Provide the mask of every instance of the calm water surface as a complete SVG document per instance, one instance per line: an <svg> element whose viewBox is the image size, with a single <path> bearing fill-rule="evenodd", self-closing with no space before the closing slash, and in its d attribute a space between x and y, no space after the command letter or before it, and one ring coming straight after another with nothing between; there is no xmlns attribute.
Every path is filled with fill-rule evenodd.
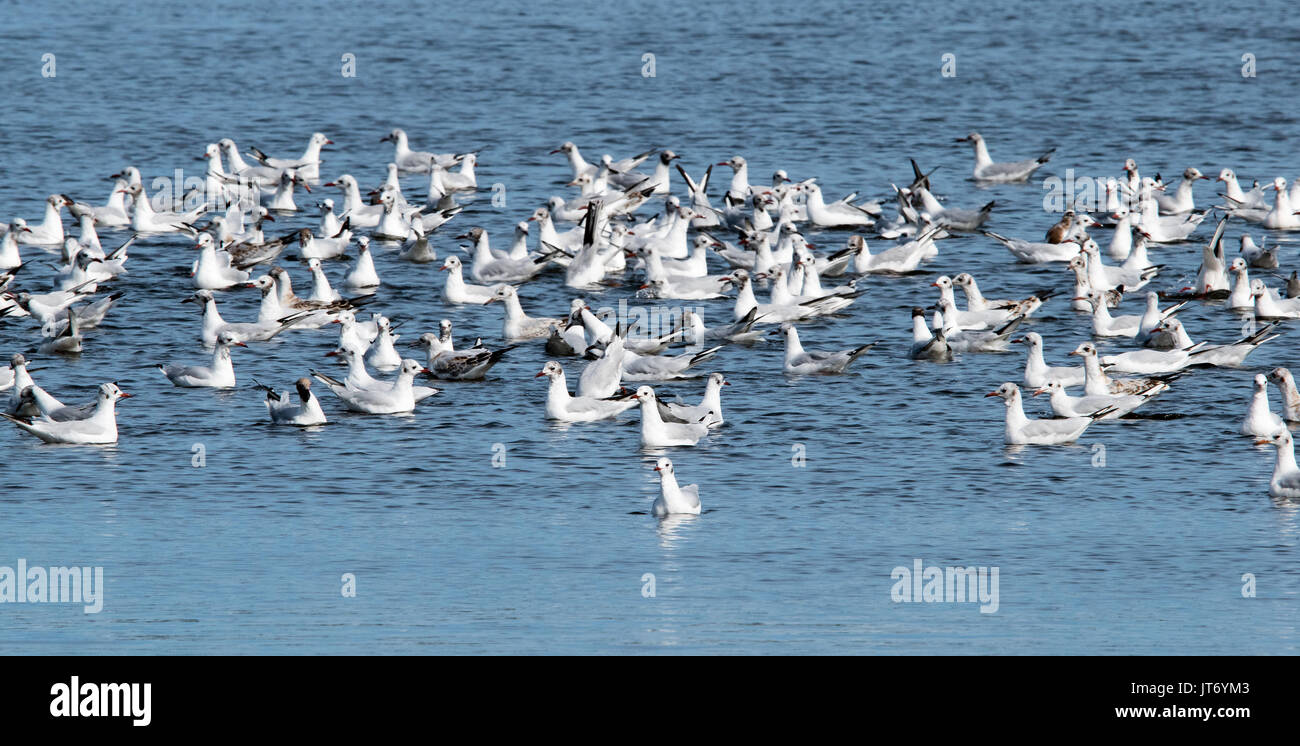
<svg viewBox="0 0 1300 746"><path fill-rule="evenodd" d="M544 421L540 345L514 350L483 384L452 384L409 417L350 416L325 394L331 425L311 431L269 427L253 378L281 386L325 364L333 333L299 332L234 353L241 387L228 393L171 388L152 363L204 360L188 286L189 240L151 237L133 247L123 301L77 359L36 359L38 382L67 401L88 400L99 381L115 380L136 396L119 407L120 443L106 448L46 446L8 426L0 430L0 564L103 565L107 586L104 611L88 616L75 605L0 605L0 653L63 653L1296 653L1298 508L1267 496L1273 453L1236 434L1255 372L1300 364L1295 323L1238 370L1194 371L1147 409L1171 417L1102 423L1075 446L1010 451L1002 444L1002 405L982 395L1023 371L1020 354L968 356L948 366L907 361L910 306L934 302L933 277L968 270L997 298L1072 283L1063 266L1015 267L1003 247L979 236L948 240L922 276L864 281L869 290L844 317L804 327L805 345L825 348L882 340L847 376L785 379L779 345L724 349L715 364L728 375L727 426L695 448L672 451L681 478L702 485L704 515L661 522L646 514L658 487L633 414L615 422L560 427ZM1296 13L1281 1L1192 12L1161 2L1091 2L1065 8L938 2L917 8L844 2L734 8L658 3L459 4L327 3L314 10L245 2L149 5L72 2L5 9L0 27L0 220L40 219L43 196L56 191L99 203L122 166L140 166L147 181L181 167L199 175L204 144L226 136L275 154L297 153L315 129L335 139L321 175L355 174L366 187L379 183L392 149L378 138L401 125L421 150L481 149L480 185L505 184L505 208L482 195L433 240L441 256L456 251L455 233L482 224L498 241L569 178L565 161L546 152L573 139L589 158L671 146L691 173L738 153L748 158L755 183L782 167L797 179L818 176L828 192L882 195L910 177L909 156L936 171L935 190L959 207L999 201L989 228L1014 236L1038 236L1055 219L1043 213L1041 183L981 189L969 181L970 152L952 138L979 129L1003 161L1059 148L1040 176L1115 175L1130 155L1149 173L1232 167L1249 180L1300 176L1295 144ZM452 318L462 340L499 344L501 309L446 307L435 266L406 265L381 248L379 308L403 324L404 342ZM999 566L1000 609L985 616L972 604L893 604L890 571L919 557L928 564ZM1054 364L1089 333L1088 320L1055 299L1033 321ZM1183 314L1195 339L1234 340L1243 322L1216 303ZM1153 250L1166 268L1154 287L1180 289L1197 270L1199 242ZM573 296L553 273L521 291L530 312L557 316ZM36 332L30 322L0 323L0 353L30 349ZM253 318L258 295L245 289L220 296L227 320ZM31 247L22 281L42 288L51 271ZM593 307L632 296L631 283L589 295ZM665 395L699 396L699 380L660 386ZM807 233L822 251L843 245L845 233ZM340 596L341 574L356 574L357 597ZM40 77L44 53L56 54L57 78ZM940 77L942 54L956 55L957 77ZM1255 574L1258 598L1242 598L1242 574ZM1292 238L1285 240L1284 269L1300 267ZM342 54L356 55L357 77L340 75ZM403 180L409 198L424 194L424 177ZM1258 77L1241 77L1245 53L1256 55ZM645 53L655 54L656 77L641 76ZM731 306L711 303L705 317L721 321ZM192 467L193 445L206 448L206 467ZM277 233L316 221L280 218ZM642 597L645 573L655 575L655 597ZM796 444L806 450L806 467L791 466ZM492 463L496 443L505 444L505 468Z"/></svg>

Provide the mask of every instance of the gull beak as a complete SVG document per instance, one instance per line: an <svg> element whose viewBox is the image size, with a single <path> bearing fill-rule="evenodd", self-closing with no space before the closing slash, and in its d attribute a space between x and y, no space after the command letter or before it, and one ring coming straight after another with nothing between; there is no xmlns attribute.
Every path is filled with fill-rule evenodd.
<svg viewBox="0 0 1300 746"><path fill-rule="evenodd" d="M661 471L661 468L659 466L655 466L657 467L654 467L654 471L659 472Z"/></svg>
<svg viewBox="0 0 1300 746"><path fill-rule="evenodd" d="M1037 396L1042 393L1046 391L1046 388L1041 387L1037 389L1036 388L1032 395L1036 397Z"/></svg>
<svg viewBox="0 0 1300 746"><path fill-rule="evenodd" d="M1258 439L1254 441L1254 445L1267 445L1271 444L1271 441L1267 439Z"/></svg>
<svg viewBox="0 0 1300 746"><path fill-rule="evenodd" d="M1001 396L1000 395L999 391L994 391L986 394L984 398L995 397Z"/></svg>
<svg viewBox="0 0 1300 746"><path fill-rule="evenodd" d="M547 374L546 373L545 371L542 371L537 373L534 377L541 377ZM554 152L559 152L557 151L551 151Z"/></svg>
<svg viewBox="0 0 1300 746"><path fill-rule="evenodd" d="M132 398L133 396L134 395L124 392L120 392L119 397L120 398Z"/></svg>
<svg viewBox="0 0 1300 746"><path fill-rule="evenodd" d="M235 346L244 347L246 348L247 346L245 343L241 342L234 342Z"/></svg>

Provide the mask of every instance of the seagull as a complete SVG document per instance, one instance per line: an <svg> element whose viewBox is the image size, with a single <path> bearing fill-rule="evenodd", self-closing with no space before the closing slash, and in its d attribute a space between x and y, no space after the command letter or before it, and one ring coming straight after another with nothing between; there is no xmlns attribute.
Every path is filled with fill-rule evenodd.
<svg viewBox="0 0 1300 746"><path fill-rule="evenodd" d="M739 321L747 317L751 310L757 309L760 320L765 323L779 323L785 321L795 321L832 313L843 306L844 298L836 295L801 302L789 305L759 304L755 298L749 273L742 269L737 269L732 274L727 276L727 282L737 287L738 291L736 302L733 309L734 320Z"/></svg>
<svg viewBox="0 0 1300 746"><path fill-rule="evenodd" d="M699 405L692 405L656 400L660 415L666 422L689 423L706 422L710 428L721 426L724 422L720 398L722 386L729 384L722 373L715 372L708 375L704 396Z"/></svg>
<svg viewBox="0 0 1300 746"><path fill-rule="evenodd" d="M1288 499L1300 498L1300 469L1295 460L1293 437L1286 428L1255 441L1257 445L1273 444L1277 449L1277 456L1269 487L1269 493L1273 498Z"/></svg>
<svg viewBox="0 0 1300 746"><path fill-rule="evenodd" d="M637 390L633 398L640 402L641 420L641 446L647 448L696 445L707 433L710 428L708 424L703 422L689 423L666 422L659 413L655 392L650 386L641 386Z"/></svg>
<svg viewBox="0 0 1300 746"><path fill-rule="evenodd" d="M714 341L723 341L744 344L752 344L763 338L763 331L753 329L759 318L758 310L756 306L748 312L745 317L737 321L712 327L706 327L702 317L698 310L685 310L682 314L682 322L687 331L689 341L698 344Z"/></svg>
<svg viewBox="0 0 1300 746"><path fill-rule="evenodd" d="M210 347L218 343L219 338L223 333L229 334L235 342L257 341L266 341L274 337L296 322L296 320L261 320L249 323L227 323L221 316L217 308L215 297L211 290L200 290L181 302L193 302L201 305L202 323L200 338L203 344Z"/></svg>
<svg viewBox="0 0 1300 746"><path fill-rule="evenodd" d="M87 419L94 414L98 406L98 396L89 403L73 405L66 405L35 384L33 384L23 389L20 395L23 403L17 410L23 413L39 413L40 416L61 422Z"/></svg>
<svg viewBox="0 0 1300 746"><path fill-rule="evenodd" d="M120 390L116 384L106 383L100 386L96 410L88 418L59 421L48 417L26 420L2 413L0 415L46 443L81 444L112 444L118 440L115 411L116 401L132 396Z"/></svg>
<svg viewBox="0 0 1300 746"><path fill-rule="evenodd" d="M344 204L340 215L354 228L376 228L383 216L385 208L382 204L376 205L366 204L362 199L358 182L351 174L344 174L333 181L327 182L322 186L339 188L344 194Z"/></svg>
<svg viewBox="0 0 1300 746"><path fill-rule="evenodd" d="M530 317L523 311L516 289L508 284L501 283L495 286L493 294L487 302L502 301L505 310L503 328L503 338L510 342L549 337L553 327L561 326L564 322L560 319L545 317Z"/></svg>
<svg viewBox="0 0 1300 746"><path fill-rule="evenodd" d="M402 359L395 349L395 342L400 336L392 333L392 327L390 321L381 315L376 321L377 335L366 357L366 361L372 366L381 371L388 371L396 369L401 365Z"/></svg>
<svg viewBox="0 0 1300 746"><path fill-rule="evenodd" d="M437 154L429 152L412 150L409 146L407 133L401 129L393 129L389 134L382 138L379 142L393 142L395 147L395 153L393 161L401 171L420 173L427 172L435 164L444 168L448 168L456 164L463 156L455 154Z"/></svg>
<svg viewBox="0 0 1300 746"><path fill-rule="evenodd" d="M683 514L698 515L701 511L701 505L698 485L694 484L682 486L678 486L672 461L666 457L660 457L654 469L660 476L661 495L654 500L652 512L655 517L662 517L672 514Z"/></svg>
<svg viewBox="0 0 1300 746"><path fill-rule="evenodd" d="M867 227L875 225L875 218L864 208L843 200L828 204L824 200L820 187L815 182L806 184L801 188L807 195L808 221L817 228L846 228Z"/></svg>
<svg viewBox="0 0 1300 746"><path fill-rule="evenodd" d="M927 258L933 245L932 237L942 229L938 227L931 227L911 241L888 248L873 255L870 251L866 239L858 235L851 236L848 241L848 249L853 255L853 271L861 274L876 273L904 274L916 271L921 261Z"/></svg>
<svg viewBox="0 0 1300 746"><path fill-rule="evenodd" d="M1291 372L1286 367L1277 367L1269 372L1268 378L1276 384L1279 389L1281 395L1285 420L1294 422L1300 420L1300 390L1298 390Z"/></svg>
<svg viewBox="0 0 1300 746"><path fill-rule="evenodd" d="M459 350L454 350L452 335L452 322L444 318L440 323L440 331L438 335L427 333L420 336L417 341L417 346L426 346L428 354L428 368L435 378L450 380L481 380L486 374L509 350L514 349L513 345L497 350L491 350L481 347Z"/></svg>
<svg viewBox="0 0 1300 746"><path fill-rule="evenodd" d="M412 412L417 401L413 383L416 374L430 372L415 360L407 359L402 361L397 377L391 382L378 380L372 387L358 388L313 371L312 375L327 385L330 389L344 404L351 411L373 414L394 414Z"/></svg>
<svg viewBox="0 0 1300 746"><path fill-rule="evenodd" d="M1240 429L1241 434L1264 438L1269 437L1288 428L1281 417L1271 411L1268 400L1267 391L1267 380L1263 374L1256 374L1253 380L1254 390Z"/></svg>
<svg viewBox="0 0 1300 746"><path fill-rule="evenodd" d="M507 256L498 256L493 254L489 244L486 231L479 227L474 227L468 233L460 235L457 239L468 239L474 242L471 276L478 282L509 283L520 283L532 278L546 268L550 261L549 255L530 257L519 260L511 259Z"/></svg>
<svg viewBox="0 0 1300 746"><path fill-rule="evenodd" d="M1277 328L1278 323L1269 324L1231 344L1206 346L1194 343L1187 334L1180 320L1172 318L1163 323L1163 333L1180 341L1178 346L1184 349L1197 348L1190 353L1191 365L1226 367L1239 367L1244 361L1245 357L1263 344L1280 336L1272 333Z"/></svg>
<svg viewBox="0 0 1300 746"><path fill-rule="evenodd" d="M1186 345L1180 345L1168 335L1157 331L1165 321L1170 319L1179 311L1187 305L1187 300L1163 310L1159 308L1159 297L1157 293L1148 292L1146 296L1146 308L1141 318L1136 341L1148 347L1159 348L1167 348L1181 346L1190 346L1190 342Z"/></svg>
<svg viewBox="0 0 1300 746"><path fill-rule="evenodd" d="M307 148L299 158L293 159L271 158L255 147L250 148L249 154L266 167L284 170L298 170L304 179L314 180L319 178L319 168L321 161L321 149L334 142L318 131L310 136Z"/></svg>
<svg viewBox="0 0 1300 746"><path fill-rule="evenodd" d="M913 190L916 199L921 201L924 211L934 223L944 229L962 232L974 232L979 231L996 205L996 201L990 201L977 210L944 207L926 188L918 187Z"/></svg>
<svg viewBox="0 0 1300 746"><path fill-rule="evenodd" d="M345 277L343 282L344 286L352 290L358 290L378 287L381 283L375 268L372 254L369 248L370 238L363 236L358 239L358 256L355 264Z"/></svg>
<svg viewBox="0 0 1300 746"><path fill-rule="evenodd" d="M853 361L877 344L877 341L851 349L833 352L823 351L805 351L801 344L795 324L783 323L779 330L773 330L773 334L785 333L786 347L784 362L784 373L795 375L816 374L834 374L844 372Z"/></svg>
<svg viewBox="0 0 1300 746"><path fill-rule="evenodd" d="M979 233L1001 242L1016 258L1019 262L1032 264L1054 262L1068 262L1079 254L1079 244L1074 240L1058 242L1034 242L1012 238L990 231L984 230Z"/></svg>
<svg viewBox="0 0 1300 746"><path fill-rule="evenodd" d="M430 242L422 225L419 221L412 221L411 226L411 231L404 242L397 258L402 261L406 261L420 264L434 262L437 258L437 253Z"/></svg>
<svg viewBox="0 0 1300 746"><path fill-rule="evenodd" d="M296 403L292 401L288 392L276 392L273 388L259 384L257 387L268 392L265 401L272 424L304 427L325 424L327 420L318 400L310 390L312 381L304 376L296 381L295 386L299 399Z"/></svg>
<svg viewBox="0 0 1300 746"><path fill-rule="evenodd" d="M1027 180L1030 175L1048 161L1056 148L1050 149L1035 159L1017 162L995 163L990 157L983 137L978 133L973 132L965 137L956 139L957 142L971 142L974 148L976 160L972 175L976 181L993 182L1015 182Z"/></svg>
<svg viewBox="0 0 1300 746"><path fill-rule="evenodd" d="M35 406L25 405L21 395L23 391L35 385L27 369L27 361L23 353L15 353L11 358L9 366L8 384L5 388L11 390L6 410L10 415L27 415L34 414L39 411Z"/></svg>
<svg viewBox="0 0 1300 746"><path fill-rule="evenodd" d="M1139 193L1139 210L1140 218L1138 230L1149 240L1158 243L1174 243L1186 240L1191 236L1208 215L1209 211L1183 213L1167 216L1161 216L1154 195L1156 191L1162 191L1164 187L1158 185L1149 177L1143 177Z"/></svg>
<svg viewBox="0 0 1300 746"><path fill-rule="evenodd" d="M946 343L952 350L960 352L996 352L1006 350L1011 335L1024 320L1025 316L1015 316L1001 326L992 330L972 329L964 329L955 320L958 314L951 298L941 298L938 311L935 315L935 326L942 330Z"/></svg>
<svg viewBox="0 0 1300 746"><path fill-rule="evenodd" d="M13 228L0 235L0 271L7 270L12 270L22 266L23 262L21 257L19 244L16 238L16 232Z"/></svg>
<svg viewBox="0 0 1300 746"><path fill-rule="evenodd" d="M134 197L134 207L131 228L136 233L150 234L182 232L192 235L196 233L193 224L203 213L207 207L206 203L199 205L189 212L182 213L154 210L141 184L132 184L125 189L126 193Z"/></svg>
<svg viewBox="0 0 1300 746"><path fill-rule="evenodd" d="M66 325L61 328L57 320L52 319L44 323L42 327L42 334L43 340L38 350L43 354L78 354L82 352L84 339L79 331L78 318L76 310L70 307L66 310L68 314Z"/></svg>
<svg viewBox="0 0 1300 746"><path fill-rule="evenodd" d="M174 365L157 365L160 371L177 387L196 388L208 387L217 388L233 388L236 384L230 349L233 346L247 347L230 332L224 331L218 334L211 367Z"/></svg>
<svg viewBox="0 0 1300 746"><path fill-rule="evenodd" d="M659 381L678 378L692 377L697 374L687 372L701 364L710 360L721 350L723 346L716 346L697 352L689 352L676 356L640 355L630 349L624 350L622 366L622 379L632 381Z"/></svg>
<svg viewBox="0 0 1300 746"><path fill-rule="evenodd" d="M1203 174L1196 168L1190 167L1183 172L1182 179L1177 188L1175 195L1159 194L1155 198L1161 214L1175 214L1188 213L1195 209L1193 187L1197 180L1207 180L1211 178Z"/></svg>
<svg viewBox="0 0 1300 746"><path fill-rule="evenodd" d="M1251 281L1251 292L1255 302L1255 319L1289 319L1300 318L1300 298L1290 298L1284 299L1278 298L1275 291L1267 287L1261 279L1257 278Z"/></svg>
<svg viewBox="0 0 1300 746"><path fill-rule="evenodd" d="M1003 383L996 391L988 393L986 397L1002 397L1006 406L1005 442L1010 445L1032 444L1041 445L1067 444L1076 441L1095 420L1110 413L1110 408L1104 408L1087 416L1073 417L1061 419L1030 419L1024 414L1020 388L1012 382Z"/></svg>
<svg viewBox="0 0 1300 746"><path fill-rule="evenodd" d="M1077 301L1086 301L1092 309L1092 324L1094 336L1103 337L1135 337L1139 331L1142 317L1137 315L1112 316L1100 292L1091 288L1084 296L1073 298Z"/></svg>
<svg viewBox="0 0 1300 746"><path fill-rule="evenodd" d="M195 248L199 250L199 257L191 266L191 276L193 284L196 288L209 290L226 289L246 284L252 273L232 267L232 257L228 252L218 250L212 234L203 232L198 238Z"/></svg>
<svg viewBox="0 0 1300 746"><path fill-rule="evenodd" d="M1244 260L1252 267L1264 269L1275 269L1279 267L1278 253L1281 246L1277 245L1266 249L1256 244L1251 236L1244 233L1240 238L1240 245L1239 252Z"/></svg>
<svg viewBox="0 0 1300 746"><path fill-rule="evenodd" d="M1103 370L1095 345L1090 342L1084 342L1068 354L1084 357L1085 376L1085 392L1090 395L1121 394L1133 394L1142 392L1161 381L1169 382L1179 375L1176 371L1172 374L1159 375L1148 378L1111 378Z"/></svg>
<svg viewBox="0 0 1300 746"><path fill-rule="evenodd" d="M561 365L555 361L549 361L535 377L547 376L550 380L547 397L546 414L548 418L566 422L587 422L613 418L619 414L638 405L639 401L634 395L620 398L601 398L581 396L574 397L569 394L564 372Z"/></svg>
<svg viewBox="0 0 1300 746"><path fill-rule="evenodd" d="M1170 387L1164 382L1158 382L1139 394L1115 394L1072 396L1068 395L1060 381L1052 379L1034 391L1034 397L1045 392L1050 393L1050 404L1057 417L1091 417L1101 410L1110 409L1108 413L1095 418L1101 420L1116 419L1136 409Z"/></svg>
<svg viewBox="0 0 1300 746"><path fill-rule="evenodd" d="M931 330L925 319L925 309L918 307L914 307L911 312L913 325L913 339L909 354L910 358L916 360L934 360L943 361L950 360L952 356L952 350L948 345L942 329Z"/></svg>
<svg viewBox="0 0 1300 746"><path fill-rule="evenodd" d="M1300 217L1295 214L1294 208L1290 203L1289 196L1286 189L1287 182L1285 178L1277 177L1269 188L1276 191L1274 205L1263 220L1264 227L1269 229L1284 230L1293 230L1300 229Z"/></svg>
<svg viewBox="0 0 1300 746"><path fill-rule="evenodd" d="M449 303L458 304L486 304L492 302L495 291L493 287L479 285L467 284L463 277L463 266L458 257L452 255L445 259L440 271L445 271L449 273L443 288L443 299Z"/></svg>
<svg viewBox="0 0 1300 746"><path fill-rule="evenodd" d="M61 213L62 208L72 204L72 200L61 194L47 196L44 217L41 223L33 224L14 222L21 227L15 237L18 243L59 246L63 244L65 236Z"/></svg>
<svg viewBox="0 0 1300 746"><path fill-rule="evenodd" d="M1020 338L1010 341L1025 344L1027 348L1027 357L1024 380L1026 386L1035 389L1043 387L1051 380L1056 380L1065 387L1083 386L1086 381L1086 372L1084 368L1076 367L1056 367L1047 365L1044 358L1042 336L1035 332L1028 332Z"/></svg>

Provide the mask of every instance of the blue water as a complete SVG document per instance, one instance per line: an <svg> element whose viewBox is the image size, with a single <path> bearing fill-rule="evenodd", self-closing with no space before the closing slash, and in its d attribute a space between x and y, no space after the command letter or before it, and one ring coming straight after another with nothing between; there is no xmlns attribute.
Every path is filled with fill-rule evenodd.
<svg viewBox="0 0 1300 746"><path fill-rule="evenodd" d="M48 447L8 426L0 429L0 565L103 565L107 587L101 614L66 604L0 604L0 653L62 653L1296 653L1298 508L1267 496L1274 453L1235 433L1257 371L1300 364L1294 323L1239 370L1193 371L1146 409L1172 417L1101 423L1074 446L1009 450L1002 444L1002 404L982 395L1023 372L1021 354L969 355L948 366L908 361L910 306L934 302L933 277L971 271L993 297L1072 283L1063 266L1015 267L1003 247L978 235L945 241L923 276L866 279L869 290L844 316L801 329L810 349L882 341L844 377L785 379L779 345L724 349L713 366L727 373L726 426L696 447L671 451L681 480L701 484L705 514L661 523L647 513L659 488L633 412L616 422L559 427L543 419L542 347L515 349L483 384L455 384L405 418L349 415L325 394L331 425L311 431L270 427L253 378L280 386L326 363L333 333L296 332L234 354L241 387L227 393L172 388L151 363L204 360L188 281L189 240L145 238L132 249L125 298L77 359L35 358L36 381L66 401L84 401L106 379L137 396L121 404L116 447ZM472 3L413 9L407 3L326 3L314 9L252 2L112 4L76 1L5 9L0 27L0 220L38 219L49 192L102 202L114 171L136 164L149 180L179 167L200 175L203 146L224 136L275 154L296 154L316 129L335 139L322 173L378 184L392 149L378 138L401 125L419 150L481 150L479 185L504 184L506 206L481 196L433 239L441 257L456 250L455 234L481 224L499 241L569 178L565 161L546 152L573 139L589 158L671 146L691 173L741 153L758 183L779 167L798 179L816 175L829 193L881 195L910 178L909 156L935 172L935 190L958 207L998 200L989 228L1014 236L1039 236L1056 218L1043 212L1041 182L981 189L969 181L970 151L952 139L978 129L1003 161L1059 148L1038 176L1117 175L1125 157L1137 158L1145 174L1235 168L1246 180L1296 176L1297 14L1284 2L1211 6L1201 13L1163 2L1093 2L1064 7L994 3L740 5ZM461 340L500 344L500 308L446 307L436 266L400 264L388 246L376 255L383 284L376 307L402 322L405 342L450 317ZM924 563L1000 567L1000 608L982 615L975 604L894 604L890 571ZM1089 334L1089 320L1055 299L1033 319L1054 364ZM1243 322L1213 302L1182 315L1195 339L1234 340ZM1153 250L1166 268L1153 287L1180 289L1199 264L1199 241ZM523 288L526 309L559 316L573 295L553 273ZM34 348L31 322L0 321L0 354ZM227 320L255 317L255 290L221 295ZM30 247L20 284L43 290L52 271ZM636 280L588 296L595 307L631 297ZM661 385L661 394L699 397L699 380ZM807 232L820 251L842 246L846 234ZM275 232L315 223L315 218L279 218ZM1284 240L1283 270L1298 267L1293 240ZM42 54L56 55L57 77L41 77ZM1256 56L1258 77L1242 78L1242 54ZM424 194L426 178L404 179L408 198ZM340 75L342 54L356 55L356 78ZM340 594L343 573L356 575L356 598ZM945 53L956 55L956 78L939 75ZM1256 576L1257 598L1242 598L1243 574ZM731 306L715 301L705 315L721 321ZM642 77L645 53L655 55L655 77ZM192 466L194 444L205 446L206 466ZM505 467L492 465L496 443L505 444Z"/></svg>

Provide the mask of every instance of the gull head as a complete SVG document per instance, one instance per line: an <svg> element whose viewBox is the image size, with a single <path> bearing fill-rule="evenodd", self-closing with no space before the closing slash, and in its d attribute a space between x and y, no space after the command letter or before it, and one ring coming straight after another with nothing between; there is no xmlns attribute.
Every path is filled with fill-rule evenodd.
<svg viewBox="0 0 1300 746"><path fill-rule="evenodd" d="M199 304L206 310L207 304L215 302L215 295L209 290L203 289L197 291L181 302L194 302Z"/></svg>
<svg viewBox="0 0 1300 746"><path fill-rule="evenodd" d="M982 136L976 132L971 132L966 136L961 138L957 138L955 142L964 142L979 143L983 141Z"/></svg>
<svg viewBox="0 0 1300 746"><path fill-rule="evenodd" d="M493 295L486 301L490 303L497 301L504 301L517 296L515 288L505 283L501 283L494 288Z"/></svg>
<svg viewBox="0 0 1300 746"><path fill-rule="evenodd" d="M443 264L440 269L440 271L448 271L461 268L461 261L455 255L450 255L445 259Z"/></svg>
<svg viewBox="0 0 1300 746"><path fill-rule="evenodd" d="M724 166L728 166L736 170L738 170L746 165L746 161L742 156L737 155L725 161L720 162L716 165Z"/></svg>
<svg viewBox="0 0 1300 746"><path fill-rule="evenodd" d="M1280 386L1285 382L1289 382L1294 386L1292 375L1288 369L1284 367L1278 367L1271 370L1268 374L1269 379Z"/></svg>
<svg viewBox="0 0 1300 746"><path fill-rule="evenodd" d="M1267 380L1263 374L1256 374L1254 377L1254 388L1257 393L1264 391L1267 385Z"/></svg>
<svg viewBox="0 0 1300 746"><path fill-rule="evenodd" d="M1256 445L1267 445L1271 444L1278 447L1287 447L1292 446L1292 436L1289 430L1283 429L1283 430L1269 437L1258 439L1255 442Z"/></svg>
<svg viewBox="0 0 1300 746"><path fill-rule="evenodd" d="M1020 399L1020 392L1019 388L1015 383L1007 382L1001 385L997 390L987 393L984 398L995 397L1000 397L1009 405Z"/></svg>
<svg viewBox="0 0 1300 746"><path fill-rule="evenodd" d="M548 361L540 372L535 375L535 378L544 376L553 379L558 376L563 375L563 370L561 365L556 361Z"/></svg>
<svg viewBox="0 0 1300 746"><path fill-rule="evenodd" d="M1208 180L1211 178L1194 167L1188 167L1183 173L1183 178L1188 181L1203 180Z"/></svg>
<svg viewBox="0 0 1300 746"><path fill-rule="evenodd" d="M1093 343L1089 342L1083 342L1076 349L1067 354L1074 355L1085 357L1085 358L1097 355L1097 349Z"/></svg>
<svg viewBox="0 0 1300 746"><path fill-rule="evenodd" d="M428 374L432 373L416 360L408 358L403 360L399 373L402 376L409 376L413 377L417 374L423 373Z"/></svg>
<svg viewBox="0 0 1300 746"><path fill-rule="evenodd" d="M635 398L644 405L653 405L656 400L656 396L652 387L648 386L641 386L636 391L633 398Z"/></svg>
<svg viewBox="0 0 1300 746"><path fill-rule="evenodd" d="M674 467L672 461L666 457L660 457L657 461L654 471L670 475L674 473Z"/></svg>
<svg viewBox="0 0 1300 746"><path fill-rule="evenodd" d="M217 346L220 348L228 348L233 346L248 347L245 343L241 341L232 333L223 331L217 336Z"/></svg>
<svg viewBox="0 0 1300 746"><path fill-rule="evenodd" d="M1063 386L1059 380L1051 379L1046 382L1043 386L1036 389L1033 393L1035 397L1044 392L1053 393L1059 390L1063 390Z"/></svg>
<svg viewBox="0 0 1300 746"><path fill-rule="evenodd" d="M123 398L129 398L133 395L122 391L115 383L110 382L99 385L99 399L102 400L113 402Z"/></svg>

